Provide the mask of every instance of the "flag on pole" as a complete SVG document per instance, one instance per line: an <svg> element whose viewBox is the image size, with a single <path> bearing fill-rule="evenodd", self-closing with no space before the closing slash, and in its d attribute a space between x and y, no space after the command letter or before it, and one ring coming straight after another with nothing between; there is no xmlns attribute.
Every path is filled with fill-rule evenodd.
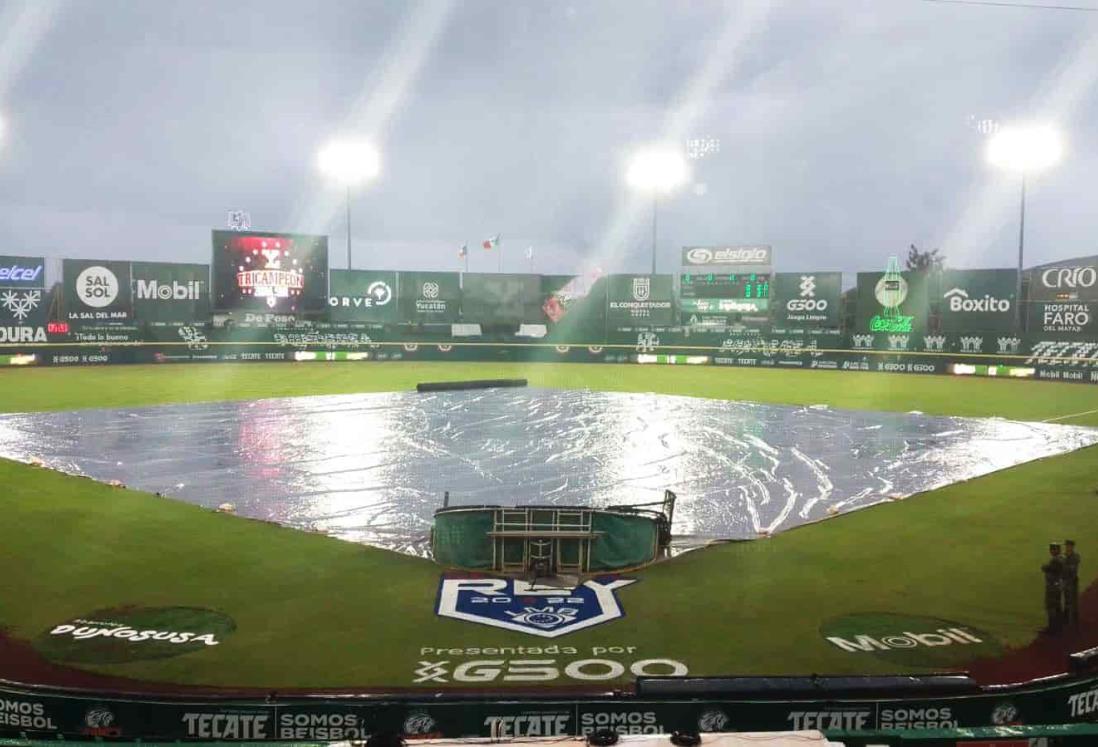
<svg viewBox="0 0 1098 747"><path fill-rule="evenodd" d="M460 247L458 254L459 258L463 258L467 257L468 253L468 247L467 242Z"/></svg>
<svg viewBox="0 0 1098 747"><path fill-rule="evenodd" d="M490 250L498 246L500 242L500 234L490 237L483 241L482 245L485 250Z"/></svg>
<svg viewBox="0 0 1098 747"><path fill-rule="evenodd" d="M525 251L525 257L528 259L533 259L534 251L534 247L530 244Z"/></svg>

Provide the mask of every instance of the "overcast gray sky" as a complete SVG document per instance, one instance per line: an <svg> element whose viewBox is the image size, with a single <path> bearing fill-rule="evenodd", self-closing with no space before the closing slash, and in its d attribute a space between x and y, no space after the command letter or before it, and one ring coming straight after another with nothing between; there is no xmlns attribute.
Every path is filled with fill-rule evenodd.
<svg viewBox="0 0 1098 747"><path fill-rule="evenodd" d="M1016 252L1019 179L985 165L980 120L1056 122L1067 136L1066 161L1029 183L1027 264L1095 252L1098 222L1094 184L1098 166L1098 14L901 0L558 1L88 0L5 0L0 7L0 254L209 262L209 229L224 227L229 208L248 209L255 229L329 233L334 267L343 266L343 197L315 171L315 152L332 136L346 132L374 138L383 152L383 175L353 198L356 267L458 269L457 247L469 240L472 270L496 268L496 257L476 247L488 235L502 233L506 269L527 270L523 249L533 244L537 272L569 272L591 264L606 270L642 271L649 263L650 205L623 186L624 161L632 148L650 141L719 138L720 152L695 162L692 182L661 205L661 271L671 271L680 245L770 243L779 270L876 269L911 243L941 248L956 267L1011 266Z"/></svg>

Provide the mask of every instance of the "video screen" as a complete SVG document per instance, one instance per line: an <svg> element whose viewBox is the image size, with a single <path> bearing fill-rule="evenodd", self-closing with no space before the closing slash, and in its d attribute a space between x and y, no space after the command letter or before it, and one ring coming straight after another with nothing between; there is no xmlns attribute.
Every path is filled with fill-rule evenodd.
<svg viewBox="0 0 1098 747"><path fill-rule="evenodd" d="M243 310L256 310L290 314L324 312L327 307L328 253L327 236L258 232L213 231L213 260L214 308L220 311Z"/></svg>

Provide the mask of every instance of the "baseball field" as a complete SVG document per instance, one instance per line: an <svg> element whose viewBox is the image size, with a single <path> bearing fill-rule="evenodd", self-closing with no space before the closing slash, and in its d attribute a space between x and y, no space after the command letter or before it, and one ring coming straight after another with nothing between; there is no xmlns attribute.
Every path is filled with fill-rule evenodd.
<svg viewBox="0 0 1098 747"><path fill-rule="evenodd" d="M550 640L436 615L442 569L426 560L210 511L189 504L0 459L0 679L154 690L202 687L253 691L336 690L622 688L636 676L688 672L695 675L918 672L968 670L984 682L1010 682L1064 671L1066 652L1098 643L1098 572L1088 540L1098 535L1098 452L1098 446L1038 461L757 540L714 545L624 576L633 582L616 590L621 618ZM418 381L524 377L537 387L669 393L732 400L1038 421L1098 427L1098 388L1071 384L864 373L572 364L390 364L226 364L0 371L0 412L30 412L412 389ZM1078 538L1081 552L1082 623L1078 631L1053 640L1037 636L1044 623L1042 563L1049 540ZM126 626L151 632L147 642L112 636Z"/></svg>

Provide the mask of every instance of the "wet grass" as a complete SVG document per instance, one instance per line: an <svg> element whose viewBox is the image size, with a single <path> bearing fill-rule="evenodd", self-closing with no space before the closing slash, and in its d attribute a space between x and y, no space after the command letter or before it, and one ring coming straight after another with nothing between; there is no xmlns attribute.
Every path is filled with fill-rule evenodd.
<svg viewBox="0 0 1098 747"><path fill-rule="evenodd" d="M717 546L635 574L639 581L619 592L627 618L551 641L434 616L439 570L430 562L206 511L187 504L0 460L0 628L29 641L52 626L93 610L126 605L207 607L231 615L238 629L219 646L168 659L99 666L100 671L160 681L264 687L411 687L419 661L446 661L449 669L471 659L555 659L560 666L580 658L677 659L695 674L918 671L921 667L831 646L818 631L822 622L853 613L900 612L944 619L991 633L999 642L1023 646L1042 623L1040 563L1049 539L1098 536L1098 448L1088 448L758 541ZM1042 419L1098 408L1098 389L1076 385L845 373L570 365L515 366L384 363L379 365L238 365L43 370L0 373L0 410L14 411L409 388L420 380L526 376L534 385L648 391L764 401ZM556 643L564 654L466 655L422 650L544 646ZM1084 584L1098 576L1098 565L1083 561ZM1098 424L1093 415L1065 422ZM939 657L924 668L940 668Z"/></svg>

